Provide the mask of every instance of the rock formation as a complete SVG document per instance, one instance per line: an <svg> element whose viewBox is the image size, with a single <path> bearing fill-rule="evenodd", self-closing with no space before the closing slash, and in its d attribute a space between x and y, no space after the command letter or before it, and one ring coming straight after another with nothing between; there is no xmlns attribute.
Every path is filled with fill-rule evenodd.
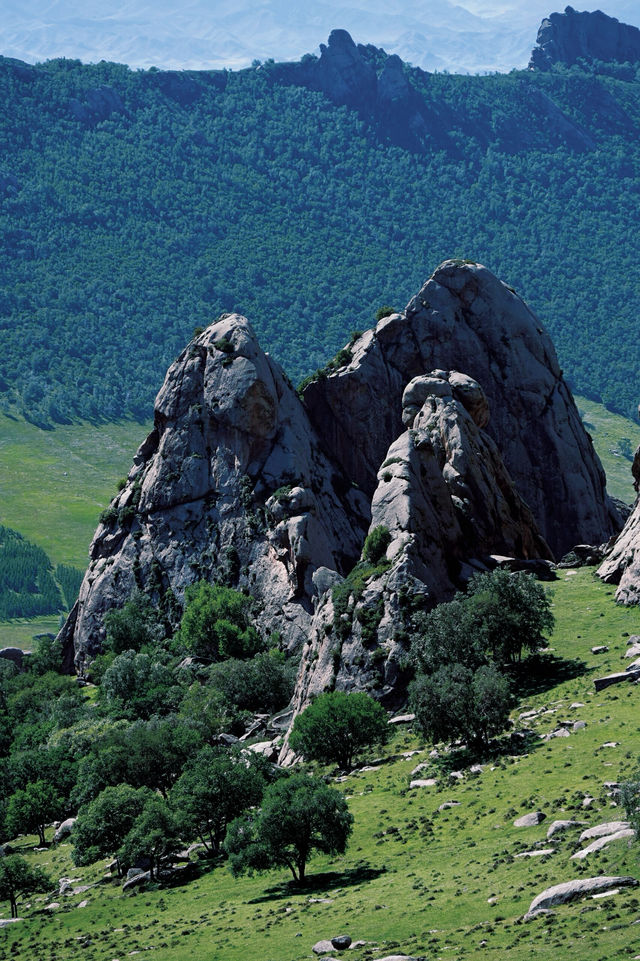
<svg viewBox="0 0 640 961"><path fill-rule="evenodd" d="M351 345L352 361L335 375L309 384L303 396L313 424L324 445L369 498L377 483L377 472L388 448L402 431L401 400L405 386L412 378L434 369L461 370L481 384L492 412L487 430L498 445L506 467L519 492L531 509L541 533L557 557L579 542L602 543L621 526L617 511L605 492L605 477L561 372L553 345L543 326L517 294L479 264L448 261L439 267L403 312L385 318Z"/></svg>
<svg viewBox="0 0 640 961"><path fill-rule="evenodd" d="M481 385L457 371L436 371L409 381L402 398L402 420L406 429L388 450L380 468L371 507L371 531L381 527L390 534L384 562L376 566L362 562L346 580L338 579L332 591L323 595L312 623L309 642L305 645L294 701L294 712L300 711L311 698L327 688L373 690L388 704L396 707L402 694L403 662L406 658L408 621L413 605L429 606L452 597L475 570L486 570L493 553L530 557L549 557L549 549L538 532L532 514L515 489L495 443L484 430L491 416Z"/></svg>
<svg viewBox="0 0 640 961"><path fill-rule="evenodd" d="M536 46L532 52L529 68L547 70L555 63L572 64L581 59L588 61L598 60L636 63L640 61L640 30L636 27L622 23L598 10L591 12L578 12L568 5L563 13L553 13L542 21L537 37Z"/></svg>
<svg viewBox="0 0 640 961"><path fill-rule="evenodd" d="M326 686L368 689L394 704L402 695L407 623L412 604L432 605L451 596L474 570L491 564L492 553L542 559L575 543L605 540L616 528L616 514L604 490L604 475L559 370L551 342L525 304L483 266L447 261L401 313L386 318L341 354L349 363L306 387L303 404L277 364L260 350L249 323L239 315L224 316L195 338L170 368L156 402L154 428L137 453L125 486L104 514L91 546L91 561L76 604L60 636L80 673L102 646L105 612L122 604L138 586L177 623L186 586L204 578L248 591L256 601L257 626L265 636L276 630L289 651L305 651L295 703ZM360 559L367 528L385 527L389 537L386 558Z"/></svg>
<svg viewBox="0 0 640 961"><path fill-rule="evenodd" d="M262 606L259 623L263 631L280 630L290 647L301 646L310 620L313 572L320 566L346 572L357 559L368 520L368 505L319 448L297 395L279 366L261 351L248 321L234 314L215 323L193 341L170 368L156 400L154 428L136 454L126 485L103 516L90 548L91 561L76 604L61 635L65 644L74 643L77 669L100 650L104 635L103 618L108 608L120 606L137 585L159 603L170 587L180 603L186 585L202 578L245 586Z"/></svg>

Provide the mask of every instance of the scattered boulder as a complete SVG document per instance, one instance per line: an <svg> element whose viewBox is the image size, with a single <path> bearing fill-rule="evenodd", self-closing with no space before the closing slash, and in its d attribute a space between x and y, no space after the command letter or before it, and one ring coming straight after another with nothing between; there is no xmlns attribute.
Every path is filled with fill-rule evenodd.
<svg viewBox="0 0 640 961"><path fill-rule="evenodd" d="M76 817L71 817L62 822L58 827L54 834L53 841L54 843L58 843L71 835L72 831L77 819Z"/></svg>
<svg viewBox="0 0 640 961"><path fill-rule="evenodd" d="M415 788L432 787L437 785L437 779L433 778L427 779L420 779L412 780L409 785L410 789Z"/></svg>
<svg viewBox="0 0 640 961"><path fill-rule="evenodd" d="M136 873L129 877L130 871L122 886L123 892L139 887L143 886L152 879L149 871L137 871Z"/></svg>
<svg viewBox="0 0 640 961"><path fill-rule="evenodd" d="M19 671L23 668L25 657L25 652L18 648L12 647L6 647L1 649L0 650L0 658L7 660L13 664Z"/></svg>
<svg viewBox="0 0 640 961"><path fill-rule="evenodd" d="M587 724L584 720L578 720L573 723L572 727L572 731L575 732L586 728Z"/></svg>
<svg viewBox="0 0 640 961"><path fill-rule="evenodd" d="M581 841L590 840L607 836L612 835L618 832L627 830L631 827L630 822L624 821L613 821L600 824L587 829L581 833L579 840Z"/></svg>
<svg viewBox="0 0 640 961"><path fill-rule="evenodd" d="M549 855L555 853L555 848L547 848L545 849L536 849L531 851L521 852L514 855L514 857L519 858L530 858L544 856Z"/></svg>
<svg viewBox="0 0 640 961"><path fill-rule="evenodd" d="M605 645L599 645L591 648L591 653L596 655L605 653L609 651L609 647Z"/></svg>
<svg viewBox="0 0 640 961"><path fill-rule="evenodd" d="M617 887L635 886L639 883L635 878L627 876L617 877L601 877L573 880L550 887L534 898L525 917L526 921L541 913L545 913L551 908L578 898Z"/></svg>
<svg viewBox="0 0 640 961"><path fill-rule="evenodd" d="M412 723L415 719L415 713L404 713L406 714L397 715L389 719L388 723L392 725L405 724Z"/></svg>
<svg viewBox="0 0 640 961"><path fill-rule="evenodd" d="M514 821L514 827L525 827L536 826L546 819L544 812L536 811L524 815Z"/></svg>
<svg viewBox="0 0 640 961"><path fill-rule="evenodd" d="M594 679L594 684L596 692L606 689L607 687L626 682L634 682L640 679L640 670L629 670L615 673L603 677Z"/></svg>
<svg viewBox="0 0 640 961"><path fill-rule="evenodd" d="M338 950L344 950L349 948L352 943L352 938L347 935L342 935L334 937L330 940L334 948Z"/></svg>
<svg viewBox="0 0 640 961"><path fill-rule="evenodd" d="M581 860L602 849L612 843L618 840L635 837L635 830L628 828L594 840L592 843L582 850L577 852L572 855L572 859Z"/></svg>
<svg viewBox="0 0 640 961"><path fill-rule="evenodd" d="M570 829L584 824L585 823L573 820L556 820L552 822L547 831L547 838L550 839L559 833L563 833Z"/></svg>
<svg viewBox="0 0 640 961"><path fill-rule="evenodd" d="M334 946L330 940L320 940L313 945L312 950L314 953L319 955L334 952L337 950Z"/></svg>

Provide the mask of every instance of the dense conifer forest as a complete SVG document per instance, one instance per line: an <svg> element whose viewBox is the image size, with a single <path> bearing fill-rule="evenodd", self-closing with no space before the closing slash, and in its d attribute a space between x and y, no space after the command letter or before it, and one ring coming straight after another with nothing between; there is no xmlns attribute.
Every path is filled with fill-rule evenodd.
<svg viewBox="0 0 640 961"><path fill-rule="evenodd" d="M2 255L0 262L0 404L44 426L80 418L96 420L147 416L166 367L198 326L206 325L224 311L240 310L249 317L264 344L296 380L325 363L355 329L370 327L380 304L402 308L443 258L457 256L482 261L524 296L549 328L573 388L623 413L635 412L638 344L634 335L640 280L635 241L638 227L640 84L635 66L597 64L478 77L429 74L404 66L405 74L429 121L421 141L403 143L401 115L390 125L362 106L337 106L324 94L298 84L283 65L269 63L238 72L173 73L131 70L123 65L56 60L34 67L0 58L0 216ZM366 47L372 64L384 63L385 53Z"/></svg>

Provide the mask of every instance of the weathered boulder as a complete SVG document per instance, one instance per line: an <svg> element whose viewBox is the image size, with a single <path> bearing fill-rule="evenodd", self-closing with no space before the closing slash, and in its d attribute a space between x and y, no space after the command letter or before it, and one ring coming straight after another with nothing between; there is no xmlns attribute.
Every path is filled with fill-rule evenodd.
<svg viewBox="0 0 640 961"><path fill-rule="evenodd" d="M635 837L635 832L632 828L627 828L598 838L585 848L573 854L571 859L581 860L602 849L612 843L619 840L628 839Z"/></svg>
<svg viewBox="0 0 640 961"><path fill-rule="evenodd" d="M603 876L591 878L573 880L550 887L534 898L525 917L525 921L547 911L554 906L582 897L619 887L628 886L635 886L639 883L635 878L627 876L617 877L609 877Z"/></svg>
<svg viewBox="0 0 640 961"><path fill-rule="evenodd" d="M573 820L554 820L547 830L547 838L550 839L559 833L563 833L572 828L579 826L584 823Z"/></svg>
<svg viewBox="0 0 640 961"><path fill-rule="evenodd" d="M600 838L612 835L630 828L630 822L624 821L613 821L597 825L582 832L579 839L580 841L591 840L595 838Z"/></svg>
<svg viewBox="0 0 640 961"><path fill-rule="evenodd" d="M305 406L324 445L369 498L375 492L379 468L389 447L402 433L401 398L408 381L432 369L460 370L482 386L492 412L486 430L496 442L516 489L532 511L540 533L557 557L577 543L602 543L622 526L617 510L605 492L605 476L561 372L553 345L541 323L519 297L482 265L449 261L441 265L403 312L383 318L374 330L367 331L350 346L351 361L332 375L309 384L304 391Z"/></svg>
<svg viewBox="0 0 640 961"><path fill-rule="evenodd" d="M77 819L78 818L72 817L65 820L59 825L54 834L53 841L54 843L58 843L64 839L70 836Z"/></svg>
<svg viewBox="0 0 640 961"><path fill-rule="evenodd" d="M544 812L538 811L535 812L531 812L522 816L514 821L514 827L523 827L536 826L546 819Z"/></svg>
<svg viewBox="0 0 640 961"><path fill-rule="evenodd" d="M598 10L591 12L578 12L568 5L562 13L553 13L542 21L528 67L547 70L555 63L574 64L578 59L588 61L597 60L635 63L640 61L640 30L636 27L622 23Z"/></svg>

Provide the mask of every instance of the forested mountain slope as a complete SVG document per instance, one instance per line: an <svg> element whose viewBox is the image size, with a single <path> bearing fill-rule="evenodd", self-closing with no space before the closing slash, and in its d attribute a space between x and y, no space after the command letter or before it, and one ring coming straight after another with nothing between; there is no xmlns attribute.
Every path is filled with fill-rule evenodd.
<svg viewBox="0 0 640 961"><path fill-rule="evenodd" d="M263 344L277 356L295 380L324 363L355 329L367 328L383 302L400 308L443 258L456 255L485 263L526 297L549 329L573 388L624 413L635 412L639 343L635 333L640 284L635 242L638 227L640 88L636 65L599 63L480 77L425 74L372 47L357 47L337 32L319 59L306 57L298 66L272 64L237 72L139 72L114 64L57 60L35 67L0 59L0 331L0 403L46 425L83 416L95 420L148 415L163 371L197 327L227 310L249 315Z"/></svg>

